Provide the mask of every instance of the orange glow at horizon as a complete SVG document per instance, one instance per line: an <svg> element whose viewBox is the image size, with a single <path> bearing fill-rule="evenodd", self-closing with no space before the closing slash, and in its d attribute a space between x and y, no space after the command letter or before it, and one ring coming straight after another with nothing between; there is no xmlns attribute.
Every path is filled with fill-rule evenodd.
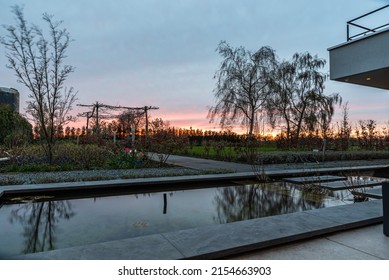
<svg viewBox="0 0 389 280"><path fill-rule="evenodd" d="M156 118L161 118L165 121L168 122L171 127L186 129L191 129L195 130L199 129L205 131L222 131L221 127L219 126L217 122L209 123L209 119L206 118L207 113L206 110L200 110L193 113L193 111L196 111L196 108L189 108L185 113L177 112L167 112L161 108L161 110L157 110L152 112L149 117L150 120ZM66 124L64 128L69 127L81 128L86 125L86 117L78 117L77 121ZM259 134L261 135L275 137L280 133L280 129L270 129L266 124L265 127ZM238 134L247 134L247 130L243 128L239 125L234 125L232 131ZM382 128L387 126L386 123L377 123L377 130L382 130ZM358 125L358 123L351 121L353 124L353 131ZM333 119L333 124L336 124L339 120L336 118ZM107 120L105 121L109 122L115 119ZM337 114L340 115L340 109ZM355 108L359 110L359 107ZM360 107L363 108L362 104Z"/></svg>
<svg viewBox="0 0 389 280"><path fill-rule="evenodd" d="M178 129L188 129L208 131L222 131L221 127L216 123L209 123L209 119L205 118L203 114L199 113L195 114L188 113L182 114L175 113L168 115L169 114L163 115L155 114L149 118L150 120L154 118L161 118L165 121L168 122L170 127L174 127ZM86 126L86 118L78 118L77 121L65 125L65 127L69 126L70 127L81 128ZM240 134L247 134L247 131L239 125L234 125L231 131ZM272 131L266 128L263 135L267 136L274 137L280 132L277 131ZM106 120L108 122L115 120L114 119Z"/></svg>

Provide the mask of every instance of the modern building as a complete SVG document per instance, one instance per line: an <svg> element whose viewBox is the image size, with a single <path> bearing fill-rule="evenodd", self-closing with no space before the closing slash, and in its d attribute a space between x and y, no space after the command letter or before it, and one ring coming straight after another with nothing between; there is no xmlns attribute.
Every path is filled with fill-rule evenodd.
<svg viewBox="0 0 389 280"><path fill-rule="evenodd" d="M389 4L351 20L347 22L347 41L343 43L328 49L330 58L330 79L342 82L351 83L366 86L384 89L389 89ZM367 26L365 22L372 22L375 27ZM376 20L378 16L381 20Z"/></svg>
<svg viewBox="0 0 389 280"><path fill-rule="evenodd" d="M333 80L389 90L389 22L389 4L378 9L347 22L347 42L328 49L330 54L330 79ZM389 181L383 183L382 189L383 201L383 233L389 237ZM376 27L372 28L367 27L358 23L359 20L376 15L376 14L386 11L385 17L386 21ZM350 35L350 27L354 27L358 28L362 31L354 35Z"/></svg>
<svg viewBox="0 0 389 280"><path fill-rule="evenodd" d="M18 91L16 89L10 88L0 87L0 104L6 104L11 105L14 111L19 113L20 96Z"/></svg>

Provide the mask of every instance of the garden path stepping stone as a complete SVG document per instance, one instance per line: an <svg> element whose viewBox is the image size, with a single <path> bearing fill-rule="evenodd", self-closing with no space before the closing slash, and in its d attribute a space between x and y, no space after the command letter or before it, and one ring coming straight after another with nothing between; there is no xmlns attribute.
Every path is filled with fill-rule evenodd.
<svg viewBox="0 0 389 280"><path fill-rule="evenodd" d="M343 176L323 175L319 176L315 176L297 177L287 178L283 178L283 181L290 183L297 184L304 184L313 183L328 182L335 181L346 180L347 178Z"/></svg>
<svg viewBox="0 0 389 280"><path fill-rule="evenodd" d="M327 182L315 184L315 186L316 186L331 190L341 190L358 188L369 187L377 186L382 185L382 182L372 180L358 179L356 180L339 181L331 182Z"/></svg>
<svg viewBox="0 0 389 280"><path fill-rule="evenodd" d="M382 187L378 187L380 188L373 188L363 191L353 191L352 193L355 195L362 196L370 198L378 199L382 199Z"/></svg>

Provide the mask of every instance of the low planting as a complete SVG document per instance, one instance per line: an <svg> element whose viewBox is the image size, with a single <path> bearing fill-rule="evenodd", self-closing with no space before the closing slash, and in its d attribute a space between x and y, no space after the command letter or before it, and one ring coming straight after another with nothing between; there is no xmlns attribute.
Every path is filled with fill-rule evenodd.
<svg viewBox="0 0 389 280"><path fill-rule="evenodd" d="M278 149L275 144L268 142L264 145L261 141L253 141L249 142L233 143L225 141L203 141L201 145L193 146L184 150L177 150L176 153L184 155L219 160L246 163L260 162L264 164L298 163L311 162L336 161L389 159L389 150L362 150L358 147L350 148L350 151L340 151L328 150L324 152L319 149L312 150L300 149Z"/></svg>
<svg viewBox="0 0 389 280"><path fill-rule="evenodd" d="M320 162L327 161L325 162L338 161L349 161L376 160L389 159L389 152L387 151L329 151L323 154L322 152L313 152L302 151L298 152L276 152L262 153L257 156L257 160L265 164L297 163ZM245 158L241 158L241 161L245 161Z"/></svg>
<svg viewBox="0 0 389 280"><path fill-rule="evenodd" d="M229 161L239 161L244 158L249 154L256 153L264 153L277 151L276 145L269 144L263 145L258 142L252 143L254 142L240 141L242 142L216 141L211 140L209 141L202 141L201 145L194 145L184 149L174 151L179 154L197 157Z"/></svg>
<svg viewBox="0 0 389 280"><path fill-rule="evenodd" d="M138 151L135 149L131 149L127 147L128 148L122 149L117 149L114 151L114 155L110 157L110 158L107 162L108 166L113 169L128 169L144 167L147 164L148 160L147 156L142 152Z"/></svg>
<svg viewBox="0 0 389 280"><path fill-rule="evenodd" d="M0 172L33 172L56 171L86 170L103 169L128 169L156 167L168 167L166 161L171 153L176 149L182 149L189 146L186 137L179 137L167 131L160 130L152 133L147 141L144 137L140 137L134 142L129 138L122 139L114 144L112 139L106 139L98 135L93 135L82 137L76 141L66 140L57 141L52 150L52 158L49 160L43 146L38 144L33 144L15 147L12 149L0 148L3 154L7 155L8 160L0 163ZM156 160L151 160L147 154L153 154Z"/></svg>
<svg viewBox="0 0 389 280"><path fill-rule="evenodd" d="M0 161L0 172L33 172L108 169L130 169L154 167L167 167L166 162L170 154L177 154L212 159L253 164L272 164L335 161L389 159L388 138L380 138L383 145L378 145L368 150L360 150L365 147L357 144L360 143L355 139L349 141L349 145L346 151L338 150L333 141L327 140L325 154L320 149L320 141L324 143L322 139L309 138L300 143L299 147L280 149L278 139L272 140L268 138L237 138L233 141L228 138L222 139L203 138L202 142L190 141L189 135L179 135L169 130L161 129L150 132L148 138L139 135L134 143L130 137L120 139L114 144L112 138L95 134L81 137L71 140L58 139L53 149L53 156L51 160L46 157L47 153L37 140L35 144L28 144L20 146L8 147L0 147L0 157L5 158Z"/></svg>
<svg viewBox="0 0 389 280"><path fill-rule="evenodd" d="M102 169L127 169L144 167L151 164L147 157L142 153L118 146L107 147L94 144L85 144L79 145L69 142L61 142L56 145L54 149L53 158L52 162L50 163L43 149L40 145L31 145L20 147L16 147L8 152L10 160L0 166L1 172L34 172L57 171L85 170Z"/></svg>

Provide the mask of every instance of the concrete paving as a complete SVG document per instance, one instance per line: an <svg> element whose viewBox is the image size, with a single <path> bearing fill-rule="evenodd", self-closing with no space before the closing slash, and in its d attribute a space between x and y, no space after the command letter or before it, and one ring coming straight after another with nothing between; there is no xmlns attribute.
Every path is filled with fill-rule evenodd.
<svg viewBox="0 0 389 280"><path fill-rule="evenodd" d="M321 176L307 176L301 177L283 178L284 183L285 182L287 182L295 184L305 184L314 183L329 182L336 181L347 180L347 178L343 176L323 175Z"/></svg>
<svg viewBox="0 0 389 280"><path fill-rule="evenodd" d="M382 229L383 209L381 199L365 202L288 214L225 224L190 229L101 243L25 255L15 256L15 259L171 259L211 259L220 258L245 259L389 259L389 238L384 235ZM140 184L156 186L162 183L197 181L204 180L229 180L233 178L245 178L257 175L250 165L227 163L174 156L171 156L169 163L196 169L226 168L238 171L238 173L163 178L137 179L91 182L50 184L35 186L34 191L46 190L75 190L81 187L90 190L107 187L134 187ZM371 162L366 166L352 166L351 162L342 167L324 163L320 166L292 165L265 166L264 170L267 175L282 176L348 170L374 170L378 169L387 170L389 161L377 163ZM28 190L32 186L8 186L0 188L3 193L21 193Z"/></svg>
<svg viewBox="0 0 389 280"><path fill-rule="evenodd" d="M356 195L362 196L370 198L378 199L382 199L382 187L378 187L376 188L372 188L360 190L352 191L353 194Z"/></svg>
<svg viewBox="0 0 389 280"><path fill-rule="evenodd" d="M389 160L364 160L362 161L345 161L325 162L315 163L317 162L307 163L273 164L267 164L263 166L264 171L271 173L276 172L285 171L285 174L294 174L290 171L298 170L307 173L325 169L332 170L350 171L367 170L373 170L379 168L389 168ZM257 170L259 166L255 166L248 164L229 162L182 156L172 155L168 157L167 163L184 167L202 170L207 169L213 169L217 168L229 170L236 172L252 172Z"/></svg>
<svg viewBox="0 0 389 280"><path fill-rule="evenodd" d="M349 180L347 181L342 181L330 182L320 183L314 184L314 185L324 189L333 190L341 190L352 189L370 187L378 186L382 185L382 181L368 180Z"/></svg>
<svg viewBox="0 0 389 280"><path fill-rule="evenodd" d="M344 231L302 241L290 243L282 245L238 255L228 258L232 260L383 260L389 260L389 237L384 236L382 224L377 224L351 230Z"/></svg>

